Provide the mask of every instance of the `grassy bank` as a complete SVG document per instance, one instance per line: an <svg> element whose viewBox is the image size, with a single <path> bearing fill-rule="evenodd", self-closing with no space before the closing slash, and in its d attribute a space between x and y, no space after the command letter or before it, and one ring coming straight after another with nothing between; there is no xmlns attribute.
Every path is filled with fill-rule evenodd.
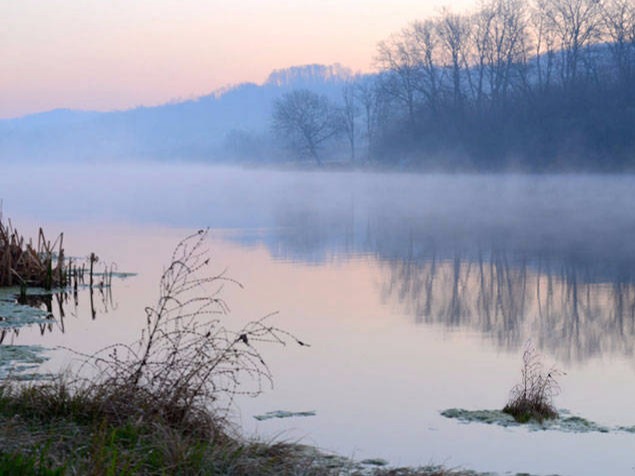
<svg viewBox="0 0 635 476"><path fill-rule="evenodd" d="M124 398L103 388L82 389L70 392L69 387L60 382L34 387L13 388L5 384L0 401L0 474L246 474L324 474L314 469L315 456L302 447L294 445L249 443L229 435L226 426L209 415L209 419L198 426L179 425L155 409L149 408L150 402L128 394L124 403L115 399ZM135 407L135 411L129 414L122 407Z"/></svg>
<svg viewBox="0 0 635 476"><path fill-rule="evenodd" d="M209 411L198 423L181 421L153 406L151 401L138 395L121 395L118 390L98 387L75 387L60 380L43 384L17 387L7 383L0 387L0 474L23 475L123 475L127 474L168 475L378 475L454 475L474 473L447 471L437 467L388 469L360 463L338 456L326 454L308 446L278 442L257 442L244 440L224 421Z"/></svg>

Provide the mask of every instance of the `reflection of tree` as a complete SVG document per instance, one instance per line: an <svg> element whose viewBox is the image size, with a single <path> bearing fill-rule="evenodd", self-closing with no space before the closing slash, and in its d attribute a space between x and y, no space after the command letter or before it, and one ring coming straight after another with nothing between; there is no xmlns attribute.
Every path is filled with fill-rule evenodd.
<svg viewBox="0 0 635 476"><path fill-rule="evenodd" d="M526 266L517 267L511 266L505 253L494 251L487 259L482 253L478 253L478 276L476 280L475 302L474 311L469 316L476 314L483 321L480 327L482 331L495 334L499 342L504 342L509 346L516 346L522 337L518 316L523 315L526 302L527 281Z"/></svg>
<svg viewBox="0 0 635 476"><path fill-rule="evenodd" d="M550 178L430 177L330 174L328 178L300 177L274 201L271 229L259 229L258 237L235 235L243 244L264 243L274 258L314 264L370 256L385 269L383 297L400 305L416 322L479 330L504 348L516 349L531 335L538 345L566 359L581 360L611 352L632 355L635 320L635 245L623 237L635 233L635 209L631 206L633 189L627 179Z"/></svg>
<svg viewBox="0 0 635 476"><path fill-rule="evenodd" d="M436 253L429 259L405 259L385 261L386 278L381 290L384 299L403 307L417 322L477 330L495 341L502 349L516 350L527 338L532 337L540 348L567 361L579 361L607 353L633 355L635 336L635 286L630 279L609 283L593 280L594 268L576 266L575 261L555 263L547 257L530 260L521 257L512 259L510 254L501 250L494 250L489 253L479 253L475 260L461 258L458 254L451 258L440 259Z"/></svg>

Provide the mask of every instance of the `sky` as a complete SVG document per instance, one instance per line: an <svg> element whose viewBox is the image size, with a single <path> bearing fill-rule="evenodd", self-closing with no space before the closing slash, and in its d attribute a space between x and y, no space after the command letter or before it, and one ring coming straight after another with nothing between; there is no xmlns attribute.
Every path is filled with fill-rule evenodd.
<svg viewBox="0 0 635 476"><path fill-rule="evenodd" d="M153 105L196 97L226 86L243 82L263 82L272 70L297 65L317 63L328 64L339 63L356 71L372 71L377 43L415 20L433 16L444 4L459 12L474 4L475 0L275 0L0 0L0 118L8 118L59 108L94 110L111 110Z"/></svg>

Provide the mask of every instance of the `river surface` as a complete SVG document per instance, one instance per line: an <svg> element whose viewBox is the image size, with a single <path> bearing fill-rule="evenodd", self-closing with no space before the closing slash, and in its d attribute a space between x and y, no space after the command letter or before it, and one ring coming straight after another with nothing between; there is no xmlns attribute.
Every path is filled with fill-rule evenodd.
<svg viewBox="0 0 635 476"><path fill-rule="evenodd" d="M2 344L37 344L52 349L42 371L55 371L76 363L64 347L89 353L111 343L134 341L145 322L144 308L157 300L159 277L179 239L198 229L209 227L212 268L242 283L244 288L228 285L221 291L232 312L226 318L229 327L276 312L270 322L309 343L311 347L264 345L261 350L274 376L274 385L257 398L239 398L231 414L245 435L307 443L354 458L383 458L393 465L441 464L484 471L566 475L635 475L635 433L578 433L458 422L439 415L446 408L501 409L519 378L523 347L531 340L546 363L563 371L556 407L609 427L635 425L635 205L635 178L628 176L488 176L297 172L150 164L129 166L115 165L7 167L0 178L3 212L24 235L35 236L40 225L51 238L63 231L67 255L85 256L94 251L103 263L117 263L117 269L139 274L114 281L111 290L94 292L92 309L87 291L80 292L77 299L53 300L54 321L3 334ZM315 416L258 421L253 417L274 410L315 411Z"/></svg>

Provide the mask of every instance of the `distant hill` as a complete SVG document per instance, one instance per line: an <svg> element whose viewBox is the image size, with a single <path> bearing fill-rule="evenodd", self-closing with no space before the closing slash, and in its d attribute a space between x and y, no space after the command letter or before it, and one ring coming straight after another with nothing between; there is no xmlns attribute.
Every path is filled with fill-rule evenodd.
<svg viewBox="0 0 635 476"><path fill-rule="evenodd" d="M0 121L0 160L9 161L35 160L40 161L78 160L85 161L141 159L218 161L237 160L254 150L263 148L263 143L269 140L270 119L274 100L292 89L307 88L336 99L340 96L342 84L351 76L351 70L337 64L333 65L304 65L274 71L262 85L245 83L225 88L195 99L152 107L141 107L129 110L110 112L98 112L61 109Z"/></svg>
<svg viewBox="0 0 635 476"><path fill-rule="evenodd" d="M352 76L351 70L339 64L336 64L327 66L314 64L314 65L297 66L273 71L266 80L265 85L282 87L307 88L319 87L330 83L338 85Z"/></svg>

